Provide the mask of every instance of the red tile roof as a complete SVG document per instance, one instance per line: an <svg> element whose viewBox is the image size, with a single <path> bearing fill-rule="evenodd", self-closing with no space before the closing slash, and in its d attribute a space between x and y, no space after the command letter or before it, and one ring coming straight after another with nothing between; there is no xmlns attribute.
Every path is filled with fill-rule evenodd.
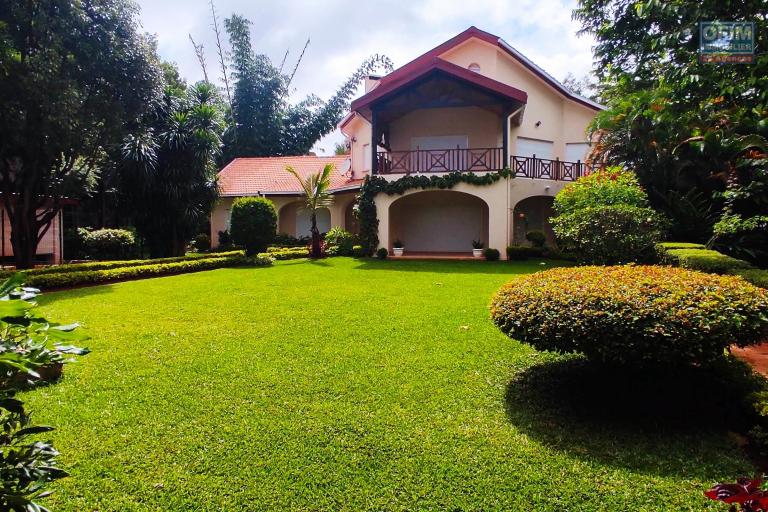
<svg viewBox="0 0 768 512"><path fill-rule="evenodd" d="M279 193L283 194L294 193L298 194L300 189L295 177L285 170L287 166L293 167L300 175L305 176L320 170L327 164L333 164L336 170L331 173L331 191L359 188L362 180L350 180L347 176L342 176L340 170L348 156L294 156L292 157L259 157L237 158L224 167L219 173L219 185L222 196L239 196L256 195L260 193Z"/></svg>

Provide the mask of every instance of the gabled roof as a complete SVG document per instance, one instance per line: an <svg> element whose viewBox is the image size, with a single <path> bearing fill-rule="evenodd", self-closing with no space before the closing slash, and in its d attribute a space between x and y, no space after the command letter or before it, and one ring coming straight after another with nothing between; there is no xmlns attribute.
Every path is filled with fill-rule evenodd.
<svg viewBox="0 0 768 512"><path fill-rule="evenodd" d="M395 79L391 78L397 71L381 79L379 85L363 96L353 101L350 108L355 111L360 111L367 108L375 102L395 93L402 87L430 74L442 73L454 79L474 86L492 94L516 102L527 103L527 96L525 92L437 57L421 61L419 66L411 68L410 72L406 74L400 73Z"/></svg>
<svg viewBox="0 0 768 512"><path fill-rule="evenodd" d="M472 26L466 30L385 76L381 78L378 85L363 96L352 102L352 110L362 109L383 95L416 78L436 67L438 62L450 64L466 73L481 77L483 76L452 64L438 57L470 39L475 38L498 47L562 95L571 100L595 110L601 110L605 108L593 101L574 93L499 37ZM500 84L515 91L522 92L505 84ZM491 82L501 83L486 77L482 78ZM343 126L349 119L345 118L339 126ZM452 72L457 72L452 67Z"/></svg>
<svg viewBox="0 0 768 512"><path fill-rule="evenodd" d="M236 158L219 172L219 185L221 195L227 197L278 194L301 194L296 178L284 169L288 166L293 167L302 177L320 171L326 164L333 164L336 170L331 173L331 191L338 192L345 190L354 190L359 188L363 180L351 180L338 171L349 157L343 156L303 156L281 157L258 157Z"/></svg>

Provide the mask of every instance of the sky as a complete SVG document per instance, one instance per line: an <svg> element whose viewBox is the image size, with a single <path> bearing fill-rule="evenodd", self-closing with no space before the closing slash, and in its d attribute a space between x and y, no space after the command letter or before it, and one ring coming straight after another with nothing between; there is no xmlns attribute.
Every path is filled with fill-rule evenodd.
<svg viewBox="0 0 768 512"><path fill-rule="evenodd" d="M588 74L592 65L591 47L595 42L588 36L577 36L579 25L570 18L576 1L560 0L387 0L383 1L317 0L214 0L221 25L225 18L237 13L253 21L251 36L255 51L266 55L279 66L287 49L286 69L292 69L308 37L311 41L292 84L292 99L298 101L311 92L327 100L365 58L377 53L386 55L399 67L472 25L502 38L560 81L570 72L579 77ZM141 10L139 18L145 31L156 35L161 58L175 63L186 80L191 83L201 79L203 74L188 36L204 47L209 75L220 77L209 0L136 0ZM335 143L344 139L336 132L321 140L314 149L319 154L331 154Z"/></svg>

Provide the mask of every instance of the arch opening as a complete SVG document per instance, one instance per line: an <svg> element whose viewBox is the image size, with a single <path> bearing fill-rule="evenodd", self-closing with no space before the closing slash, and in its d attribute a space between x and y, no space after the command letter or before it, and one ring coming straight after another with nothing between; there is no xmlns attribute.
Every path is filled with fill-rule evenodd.
<svg viewBox="0 0 768 512"><path fill-rule="evenodd" d="M526 239L526 234L531 231L542 231L546 237L546 244L552 246L556 245L554 233L548 219L554 215L553 204L554 198L550 196L532 196L518 202L513 209L513 221L512 219L513 233L512 240L514 245L525 245L529 243Z"/></svg>

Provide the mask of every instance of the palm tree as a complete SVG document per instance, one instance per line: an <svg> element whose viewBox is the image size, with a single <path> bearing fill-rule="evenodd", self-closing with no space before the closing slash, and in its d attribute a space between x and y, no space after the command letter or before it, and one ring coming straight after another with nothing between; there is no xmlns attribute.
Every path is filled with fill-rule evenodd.
<svg viewBox="0 0 768 512"><path fill-rule="evenodd" d="M313 258L320 258L322 254L320 243L320 235L317 225L317 213L319 209L329 207L333 202L333 197L329 191L330 187L330 176L334 169L334 164L327 164L322 170L304 177L300 175L290 166L286 167L287 171L294 175L294 176L300 184L305 200L304 208L310 213L312 244L310 255Z"/></svg>

